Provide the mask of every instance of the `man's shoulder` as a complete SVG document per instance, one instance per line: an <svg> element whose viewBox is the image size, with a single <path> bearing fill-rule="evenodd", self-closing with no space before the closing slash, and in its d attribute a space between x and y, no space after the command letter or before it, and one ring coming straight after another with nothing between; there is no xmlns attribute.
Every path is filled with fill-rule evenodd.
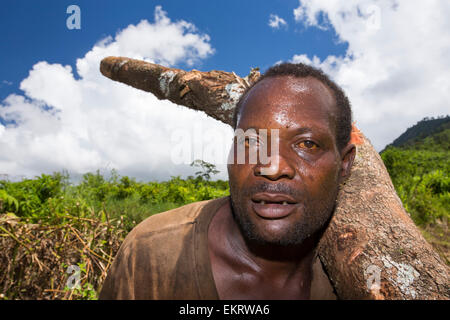
<svg viewBox="0 0 450 320"><path fill-rule="evenodd" d="M212 275L205 267L209 262L208 250L206 241L208 224L214 214L226 199L221 198L193 203L149 217L136 226L127 236L117 254L102 290L101 299L199 299L199 286L205 286L204 282L200 283L199 279L207 279L206 283L211 284Z"/></svg>
<svg viewBox="0 0 450 320"><path fill-rule="evenodd" d="M166 232L180 227L181 226L194 223L204 205L211 200L192 203L167 211L152 215L144 220L135 227L133 229L129 234L134 234L135 237L144 236L157 232Z"/></svg>
<svg viewBox="0 0 450 320"><path fill-rule="evenodd" d="M223 198L215 199L191 203L177 208L150 216L137 225L129 234L126 238L140 239L150 237L153 235L164 233L172 233L190 226L196 222L203 208L207 205L216 202L220 202Z"/></svg>

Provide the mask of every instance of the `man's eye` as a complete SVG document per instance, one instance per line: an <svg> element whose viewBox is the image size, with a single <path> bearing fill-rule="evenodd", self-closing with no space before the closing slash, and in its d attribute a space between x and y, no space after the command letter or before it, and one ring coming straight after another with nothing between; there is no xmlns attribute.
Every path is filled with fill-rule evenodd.
<svg viewBox="0 0 450 320"><path fill-rule="evenodd" d="M245 140L245 146L248 147L254 147L259 145L258 140L257 138L251 137L247 137Z"/></svg>
<svg viewBox="0 0 450 320"><path fill-rule="evenodd" d="M317 149L318 145L312 141L308 140L304 141L303 141L299 143L298 142L298 147L304 149L312 150Z"/></svg>

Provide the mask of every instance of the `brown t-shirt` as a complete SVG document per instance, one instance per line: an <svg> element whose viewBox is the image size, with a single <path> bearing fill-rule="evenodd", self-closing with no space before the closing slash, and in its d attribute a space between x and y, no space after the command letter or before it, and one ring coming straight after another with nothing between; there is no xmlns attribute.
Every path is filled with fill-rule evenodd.
<svg viewBox="0 0 450 320"><path fill-rule="evenodd" d="M208 299L212 300L219 299L213 276L208 249L208 238L207 233L209 225L214 215L225 202L230 200L228 196L218 199L198 202L149 217L142 222L129 233L123 243L104 282L99 299L189 299L193 300ZM313 265L313 275L311 287L311 299L336 299L331 283L322 268L321 262L316 256Z"/></svg>

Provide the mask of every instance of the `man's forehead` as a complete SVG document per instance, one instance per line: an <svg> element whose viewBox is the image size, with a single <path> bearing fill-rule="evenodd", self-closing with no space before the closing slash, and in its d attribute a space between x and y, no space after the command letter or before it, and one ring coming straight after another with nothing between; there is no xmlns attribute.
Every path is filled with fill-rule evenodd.
<svg viewBox="0 0 450 320"><path fill-rule="evenodd" d="M274 76L262 80L253 87L248 94L246 100L256 95L271 95L278 94L282 97L286 98L286 100L295 96L307 95L316 97L317 99L321 99L323 104L334 105L335 101L333 93L330 88L319 80L313 77L305 77L301 78L292 76Z"/></svg>
<svg viewBox="0 0 450 320"><path fill-rule="evenodd" d="M255 85L250 91L242 102L240 113L238 119L238 124L243 116L248 120L261 120L266 119L276 126L289 127L312 118L324 121L329 125L334 122L336 109L334 96L331 90L324 84L320 81L312 77L299 78L291 76L278 76L264 79Z"/></svg>

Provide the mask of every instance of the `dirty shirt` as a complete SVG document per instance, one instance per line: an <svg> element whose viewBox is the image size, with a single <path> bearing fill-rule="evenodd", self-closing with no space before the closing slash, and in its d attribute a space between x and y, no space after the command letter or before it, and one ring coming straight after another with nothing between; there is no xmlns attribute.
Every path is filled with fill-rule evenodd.
<svg viewBox="0 0 450 320"><path fill-rule="evenodd" d="M208 249L208 227L213 217L220 207L230 200L228 197L194 203L149 217L139 224L127 235L118 252L103 285L99 299L139 299L143 300L152 299L179 300L215 300L220 298L215 285ZM336 299L332 286L317 255L315 255L312 268L313 272L310 295L310 299Z"/></svg>

